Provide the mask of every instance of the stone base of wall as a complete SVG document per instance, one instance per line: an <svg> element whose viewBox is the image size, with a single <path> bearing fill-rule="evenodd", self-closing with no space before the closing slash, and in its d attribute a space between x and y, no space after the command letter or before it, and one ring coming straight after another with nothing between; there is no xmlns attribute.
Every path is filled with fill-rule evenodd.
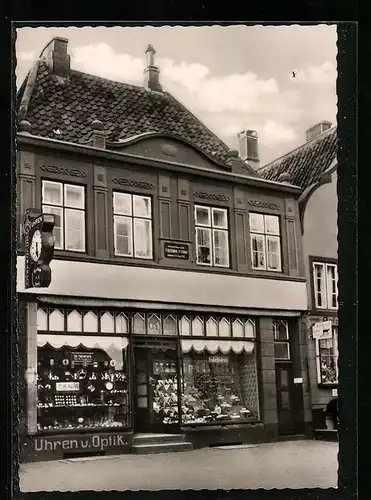
<svg viewBox="0 0 371 500"><path fill-rule="evenodd" d="M213 446L224 445L253 444L257 444L269 441L269 436L265 425L261 423L257 423L253 424L245 424L226 426L201 426L192 428L184 426L182 430L186 436L186 440L192 442L194 449Z"/></svg>
<svg viewBox="0 0 371 500"><path fill-rule="evenodd" d="M312 411L312 424L314 429L326 429L326 415L322 408L313 408Z"/></svg>

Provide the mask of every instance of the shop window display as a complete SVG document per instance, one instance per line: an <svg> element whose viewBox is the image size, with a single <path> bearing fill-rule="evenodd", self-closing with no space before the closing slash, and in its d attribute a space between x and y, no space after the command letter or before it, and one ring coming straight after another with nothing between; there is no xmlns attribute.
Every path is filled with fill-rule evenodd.
<svg viewBox="0 0 371 500"><path fill-rule="evenodd" d="M333 326L332 338L324 339L316 339L316 345L318 364L318 382L321 384L338 384L338 356L337 333L337 329Z"/></svg>
<svg viewBox="0 0 371 500"><path fill-rule="evenodd" d="M176 366L176 362L168 359L161 360L155 360L153 363L153 378L152 382L153 388L153 395L152 404L156 423L168 425L173 424L177 424L179 420L178 401L178 383Z"/></svg>
<svg viewBox="0 0 371 500"><path fill-rule="evenodd" d="M248 354L210 355L206 353L199 354L192 352L183 357L182 418L182 424L193 424L219 422L235 422L259 419L258 394L256 360L254 354Z"/></svg>
<svg viewBox="0 0 371 500"><path fill-rule="evenodd" d="M80 345L74 348L64 345L58 349L48 344L38 348L37 413L37 425L38 431L98 429L103 428L121 428L129 425L128 370L126 355L126 350L90 348ZM95 337L97 345L100 339Z"/></svg>

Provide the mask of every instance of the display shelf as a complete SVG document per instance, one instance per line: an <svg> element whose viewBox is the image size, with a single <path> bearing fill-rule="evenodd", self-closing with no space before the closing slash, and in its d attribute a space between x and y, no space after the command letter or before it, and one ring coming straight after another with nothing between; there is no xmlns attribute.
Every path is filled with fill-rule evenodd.
<svg viewBox="0 0 371 500"><path fill-rule="evenodd" d="M83 408L87 408L108 407L115 407L124 406L127 404L125 403L121 403L123 404L117 403L111 404L107 404L101 403L103 404L85 404L65 405L51 405L47 404L45 405L39 404L38 403L37 408L43 409L56 408L79 408L79 409Z"/></svg>
<svg viewBox="0 0 371 500"><path fill-rule="evenodd" d="M128 424L126 421L125 423L114 425L111 424L106 426L103 425L99 426L82 426L84 425L67 427L68 426L54 427L50 427L38 428L38 433L47 433L54 434L64 432L68 432L91 431L111 431L119 429L128 429Z"/></svg>

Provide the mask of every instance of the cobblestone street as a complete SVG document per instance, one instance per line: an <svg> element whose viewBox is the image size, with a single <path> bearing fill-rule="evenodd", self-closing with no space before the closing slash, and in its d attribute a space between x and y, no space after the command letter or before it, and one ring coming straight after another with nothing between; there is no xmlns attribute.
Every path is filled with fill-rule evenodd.
<svg viewBox="0 0 371 500"><path fill-rule="evenodd" d="M20 465L20 488L22 492L47 491L120 490L203 489L311 488L318 487L324 488L337 487L337 459L338 443L306 440L230 448L210 448L186 452L149 455L127 455L93 458L86 458L24 464Z"/></svg>

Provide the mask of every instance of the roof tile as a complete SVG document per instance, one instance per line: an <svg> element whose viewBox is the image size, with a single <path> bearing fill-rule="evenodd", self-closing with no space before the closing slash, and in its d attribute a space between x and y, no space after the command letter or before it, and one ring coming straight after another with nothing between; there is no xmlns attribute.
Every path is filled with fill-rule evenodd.
<svg viewBox="0 0 371 500"><path fill-rule="evenodd" d="M78 143L82 143L91 131L91 122L96 118L103 122L108 141L124 140L144 132L159 132L173 134L192 142L207 154L211 154L219 161L226 162L229 147L202 124L195 116L168 93L159 93L148 91L145 88L108 80L71 69L70 79L64 81L55 77L47 68L45 62L40 61L34 87L25 117L31 124L33 132L45 137L56 138L53 129L68 127L69 133L62 129L63 139ZM251 174L256 175L252 168ZM68 126L73 122L73 127Z"/></svg>
<svg viewBox="0 0 371 500"><path fill-rule="evenodd" d="M316 183L324 172L329 168L337 153L337 128L333 127L319 136L287 154L260 168L258 172L264 179L275 181L279 181L281 174L286 173L290 175L291 183L304 189Z"/></svg>

